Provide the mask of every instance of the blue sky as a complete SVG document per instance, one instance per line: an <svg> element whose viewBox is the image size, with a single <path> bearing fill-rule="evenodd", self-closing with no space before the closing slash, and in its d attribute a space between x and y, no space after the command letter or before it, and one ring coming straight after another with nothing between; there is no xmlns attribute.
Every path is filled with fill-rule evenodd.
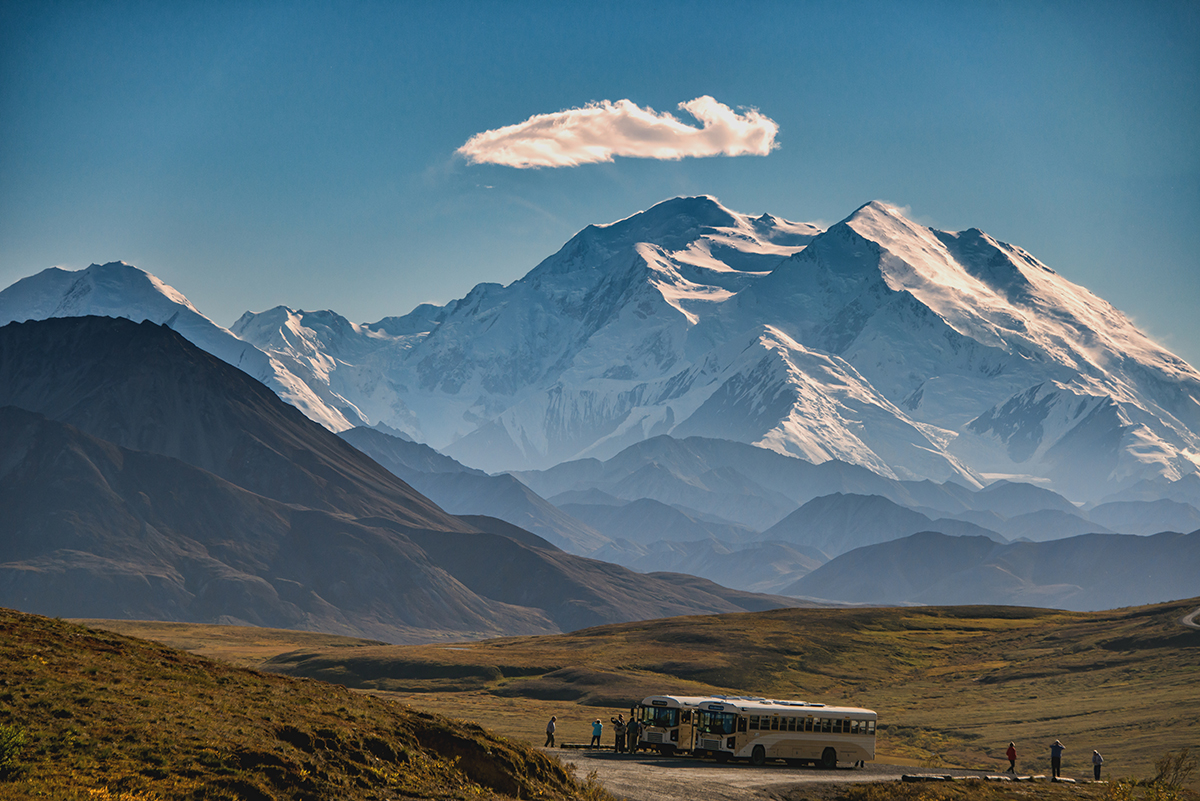
<svg viewBox="0 0 1200 801"><path fill-rule="evenodd" d="M0 288L41 269L123 259L164 278L220 324L275 305L333 309L359 322L462 296L478 281L514 281L588 223L614 221L674 195L710 193L734 210L829 223L875 198L906 206L920 222L951 230L976 227L1023 248L1129 313L1145 330L1194 364L1200 364L1200 146L1200 6L1194 3L800 3L270 3L0 2ZM778 124L777 148L768 155L660 160L618 157L608 163L534 170L468 162L454 152L475 134L596 101L625 99L695 124L677 105L706 94L738 111L753 107Z"/></svg>

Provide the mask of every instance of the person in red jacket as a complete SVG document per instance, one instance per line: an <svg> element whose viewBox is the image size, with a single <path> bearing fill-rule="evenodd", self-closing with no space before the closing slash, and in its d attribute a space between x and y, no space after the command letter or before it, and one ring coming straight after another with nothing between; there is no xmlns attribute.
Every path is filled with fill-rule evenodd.
<svg viewBox="0 0 1200 801"><path fill-rule="evenodd" d="M1016 755L1015 743L1010 742L1006 751L1006 756L1010 763L1010 768L1005 772L1014 773L1015 775L1015 764L1017 753Z"/></svg>

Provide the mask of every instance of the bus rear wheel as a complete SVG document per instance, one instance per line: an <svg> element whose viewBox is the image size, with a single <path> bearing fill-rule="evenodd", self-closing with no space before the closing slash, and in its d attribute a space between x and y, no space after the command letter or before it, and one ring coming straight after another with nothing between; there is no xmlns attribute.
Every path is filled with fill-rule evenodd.
<svg viewBox="0 0 1200 801"><path fill-rule="evenodd" d="M751 764L755 766L760 766L764 765L766 760L765 750L762 745L758 745L753 748L750 760Z"/></svg>
<svg viewBox="0 0 1200 801"><path fill-rule="evenodd" d="M835 749L831 748L825 748L822 754L821 763L821 767L825 769L835 769L837 765L837 755Z"/></svg>

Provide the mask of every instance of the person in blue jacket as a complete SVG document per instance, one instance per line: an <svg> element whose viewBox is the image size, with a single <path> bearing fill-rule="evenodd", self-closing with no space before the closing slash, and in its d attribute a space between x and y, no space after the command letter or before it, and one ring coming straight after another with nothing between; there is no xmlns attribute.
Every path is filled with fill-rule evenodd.
<svg viewBox="0 0 1200 801"><path fill-rule="evenodd" d="M595 719L592 724L592 739L589 748L601 748L601 738L603 729L603 725L600 719Z"/></svg>

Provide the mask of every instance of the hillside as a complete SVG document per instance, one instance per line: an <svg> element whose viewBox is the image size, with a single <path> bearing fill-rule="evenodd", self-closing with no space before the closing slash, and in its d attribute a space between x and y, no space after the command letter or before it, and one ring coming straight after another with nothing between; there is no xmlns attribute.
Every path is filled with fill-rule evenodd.
<svg viewBox="0 0 1200 801"><path fill-rule="evenodd" d="M474 724L446 719L326 684L265 674L202 658L158 644L0 608L0 732L24 740L15 764L0 777L0 791L7 800L41 797L104 799L196 798L231 799L351 799L520 797L558 798L603 797L593 788L585 790L556 762L529 747L491 733Z"/></svg>
<svg viewBox="0 0 1200 801"><path fill-rule="evenodd" d="M265 498L175 458L120 447L34 413L10 406L0 408L0 452L7 467L0 476L0 505L4 510L5 537L0 538L0 603L40 614L237 622L379 637L393 642L437 640L444 631L502 633L524 628L529 633L553 632L558 628L539 612L504 605L479 597L435 565L414 541L380 522L363 524L321 509L306 509Z"/></svg>

